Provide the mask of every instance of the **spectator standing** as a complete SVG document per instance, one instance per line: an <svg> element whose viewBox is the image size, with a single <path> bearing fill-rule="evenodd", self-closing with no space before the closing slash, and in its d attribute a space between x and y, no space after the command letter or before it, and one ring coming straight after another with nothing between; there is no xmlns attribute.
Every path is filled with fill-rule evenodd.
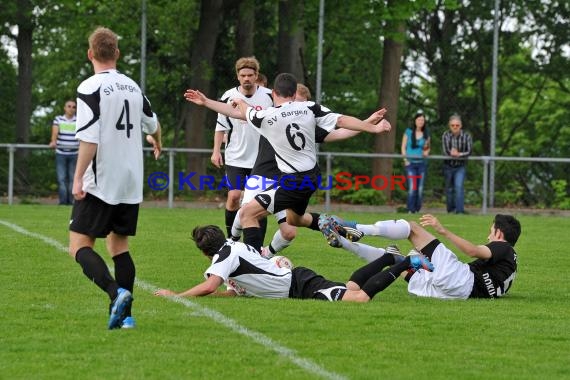
<svg viewBox="0 0 570 380"><path fill-rule="evenodd" d="M445 180L446 202L447 212L461 214L465 213L464 206L464 183L466 176L466 166L467 162L466 158L472 153L472 139L471 135L462 129L462 121L460 115L454 114L449 119L449 130L442 135L443 154L451 158L444 161L443 171Z"/></svg>
<svg viewBox="0 0 570 380"><path fill-rule="evenodd" d="M427 170L427 161L425 158L430 154L430 136L426 124L425 114L419 110L414 117L413 123L411 127L407 128L402 138L401 149L401 153L404 157L404 162L407 180L408 191L407 204L408 213L416 213L420 211L422 206L423 191Z"/></svg>
<svg viewBox="0 0 570 380"><path fill-rule="evenodd" d="M72 189L79 145L79 141L75 139L76 119L76 104L75 100L66 100L64 108L64 114L56 116L53 122L52 127L51 139L49 145L50 147L55 149L56 161L56 171L58 186L59 205L71 205L73 201Z"/></svg>

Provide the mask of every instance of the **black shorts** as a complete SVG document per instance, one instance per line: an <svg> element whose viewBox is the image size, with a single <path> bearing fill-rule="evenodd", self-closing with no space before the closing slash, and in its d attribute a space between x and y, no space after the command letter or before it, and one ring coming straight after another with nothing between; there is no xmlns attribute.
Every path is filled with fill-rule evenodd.
<svg viewBox="0 0 570 380"><path fill-rule="evenodd" d="M111 232L125 236L135 236L137 227L139 204L122 204L112 205L108 204L91 194L87 193L86 197L79 201L75 200L73 207L69 230L75 232L95 238L104 238Z"/></svg>
<svg viewBox="0 0 570 380"><path fill-rule="evenodd" d="M318 187L318 177L321 173L317 165L315 168L306 172L291 174L284 174L274 185L269 187L266 191L259 193L255 198L259 204L272 214L276 213L283 210L289 209L302 216L305 212L308 206L311 197Z"/></svg>
<svg viewBox="0 0 570 380"><path fill-rule="evenodd" d="M289 298L306 299L312 299L329 300L319 291L335 287L342 287L346 289L345 283L336 282L325 279L323 276L319 275L312 270L304 267L295 267L292 271L292 276L291 285L289 293ZM339 299L339 301L344 293L343 291Z"/></svg>
<svg viewBox="0 0 570 380"><path fill-rule="evenodd" d="M252 169L226 165L225 167L226 171L226 175L225 175L229 190L244 190L246 181L247 181L247 177L251 175Z"/></svg>

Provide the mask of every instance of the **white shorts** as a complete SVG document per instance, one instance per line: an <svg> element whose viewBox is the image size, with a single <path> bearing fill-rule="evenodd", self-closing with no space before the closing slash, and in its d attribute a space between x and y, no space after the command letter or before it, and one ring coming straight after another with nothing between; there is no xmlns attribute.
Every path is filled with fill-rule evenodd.
<svg viewBox="0 0 570 380"><path fill-rule="evenodd" d="M254 199L256 195L266 190L271 186L277 182L276 180L256 175L252 175L254 176L249 176L246 182L243 196L241 204L242 206ZM286 209L273 214L278 222L285 219L286 219ZM268 211L272 211L268 209Z"/></svg>
<svg viewBox="0 0 570 380"><path fill-rule="evenodd" d="M431 272L421 269L412 275L408 284L408 291L413 294L419 296L446 299L467 299L471 293L474 283L474 275L471 271L469 265L460 261L455 254L440 242L435 249L432 256L431 261L434 266L434 271Z"/></svg>

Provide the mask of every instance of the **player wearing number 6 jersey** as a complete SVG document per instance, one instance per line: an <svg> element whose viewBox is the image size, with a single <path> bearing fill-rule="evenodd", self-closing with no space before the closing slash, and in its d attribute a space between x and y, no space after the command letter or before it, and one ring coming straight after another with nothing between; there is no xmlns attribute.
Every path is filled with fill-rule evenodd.
<svg viewBox="0 0 570 380"><path fill-rule="evenodd" d="M255 197L256 202L250 202L241 209L241 217L245 242L259 250L263 244L258 220L263 216L283 210L287 210L287 222L292 225L308 227L318 231L318 215L305 212L310 198L318 186L318 177L320 173L317 161L316 135L321 131L330 132L336 127L373 133L379 133L390 130L390 125L386 123L373 124L351 116L334 113L327 108L313 102L294 102L297 86L296 78L292 74L282 73L275 78L273 90L274 107L258 111L254 109L241 99L235 99L236 109L232 109L229 105L211 100L198 91L188 89L185 95L186 99L232 117L246 119L251 126L267 139L275 151L278 166L283 175L276 185L262 192Z"/></svg>
<svg viewBox="0 0 570 380"><path fill-rule="evenodd" d="M133 80L117 71L116 64L119 57L118 38L110 29L99 27L89 36L88 58L92 63L95 74L80 84L77 91L77 110L76 137L80 142L73 187L74 202L70 224L70 253L81 266L85 275L108 294L111 301L108 328L135 327L130 313L135 275L135 266L129 252L128 237L136 234L139 207L143 193L143 170L142 131L150 135L149 142L153 145L155 158L159 157L161 149L160 127L147 99ZM106 246L114 261L115 277L111 275L104 261L93 249L96 238L106 238Z"/></svg>

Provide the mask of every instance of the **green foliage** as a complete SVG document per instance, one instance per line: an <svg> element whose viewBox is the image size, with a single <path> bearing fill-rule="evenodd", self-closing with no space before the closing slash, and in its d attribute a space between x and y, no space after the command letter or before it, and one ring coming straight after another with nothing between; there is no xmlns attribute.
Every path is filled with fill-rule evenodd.
<svg viewBox="0 0 570 380"><path fill-rule="evenodd" d="M551 184L554 190L554 197L553 206L560 209L566 209L564 210L570 209L570 197L568 194L570 193L569 188L567 181L563 180L552 180Z"/></svg>
<svg viewBox="0 0 570 380"><path fill-rule="evenodd" d="M345 203L355 204L378 205L382 205L386 204L386 198L385 194L381 191L371 188L362 188L358 190L351 189L349 190L343 190L333 189L331 192L331 198L339 201Z"/></svg>
<svg viewBox="0 0 570 380"><path fill-rule="evenodd" d="M388 36L405 42L394 152L398 152L402 134L419 108L425 110L432 135L432 154L441 154L441 138L450 112L460 112L465 128L473 134L475 155L489 155L491 140L491 78L493 23L493 2L442 1L384 2L379 1L357 2L328 0L326 4L323 52L322 102L334 111L364 118L377 108L382 56L382 42ZM570 12L567 2L517 1L501 2L496 150L498 156L570 157L570 128L566 127L570 114L570 80L567 74L569 29ZM119 34L122 57L118 68L139 82L141 57L141 1L116 2L89 0L31 0L35 12L29 17L35 28L33 36L33 106L31 142L46 144L53 118L60 113L65 99L74 97L77 85L93 73L86 56L88 34L98 25L108 26ZM190 82L190 59L200 18L200 0L154 0L147 2L147 45L146 92L160 118L164 133L164 146L173 146L175 132L183 142L184 102L181 95ZM570 181L566 164L516 166L496 164L498 203L529 205L552 205L556 190L552 184L559 180ZM222 27L212 67L206 68L212 79L212 97L237 84L234 69L237 2L224 2ZM255 54L261 62L263 72L272 80L277 70L278 1L256 1ZM15 134L16 69L2 47L0 51L0 95L0 129L2 142L13 142ZM303 56L306 83L315 95L316 86L319 1L305 1L305 10L299 21L305 31L306 49ZM18 2L4 0L0 5L0 37L13 43ZM374 137L362 134L345 142L322 145L321 151L372 152ZM336 157L333 164L334 171L346 170L356 174L369 174L370 160ZM434 162L426 187L433 190L433 199L439 201L441 196L440 162ZM481 165L472 165L474 171L470 176L474 203L481 188ZM408 19L406 35L389 35L391 22ZM215 122L213 113L209 113L205 125L192 128L205 128L210 143ZM400 170L399 163L395 162L394 173ZM50 188L49 182L39 187Z"/></svg>

